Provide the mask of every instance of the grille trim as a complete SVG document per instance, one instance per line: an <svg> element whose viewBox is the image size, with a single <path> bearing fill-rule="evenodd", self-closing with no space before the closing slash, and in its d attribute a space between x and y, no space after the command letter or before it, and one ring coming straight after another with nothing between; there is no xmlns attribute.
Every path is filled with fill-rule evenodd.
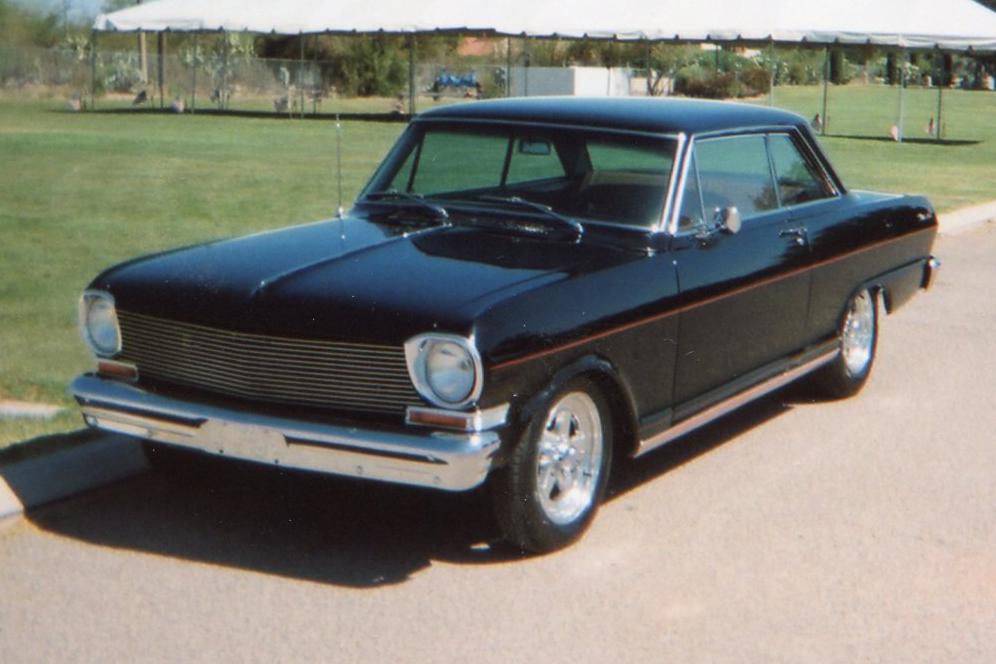
<svg viewBox="0 0 996 664"><path fill-rule="evenodd" d="M201 325L174 321L118 310L118 317L123 343L120 359L137 365L141 376L231 397L293 405L396 415L403 415L408 406L424 404L410 381L403 346L288 338L230 331Z"/></svg>

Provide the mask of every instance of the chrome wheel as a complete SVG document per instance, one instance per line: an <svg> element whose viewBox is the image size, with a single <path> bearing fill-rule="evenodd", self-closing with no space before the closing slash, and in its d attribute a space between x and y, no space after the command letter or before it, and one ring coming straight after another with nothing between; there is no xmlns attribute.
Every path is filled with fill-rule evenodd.
<svg viewBox="0 0 996 664"><path fill-rule="evenodd" d="M582 392L570 392L555 403L550 410L538 443L535 494L542 511L551 522L562 525L570 523L588 510L595 501L604 447L603 430L598 408L590 396Z"/></svg>
<svg viewBox="0 0 996 664"><path fill-rule="evenodd" d="M822 393L831 398L844 398L857 394L869 377L875 357L877 341L878 327L876 296L866 288L856 294L845 306L839 334L839 345L840 351L836 357L813 375L813 383Z"/></svg>
<svg viewBox="0 0 996 664"><path fill-rule="evenodd" d="M614 439L613 416L610 404L600 386L586 376L578 376L568 381L535 404L533 415L509 451L505 465L494 473L490 479L495 514L507 541L523 551L545 553L561 548L580 538L594 519L605 491L611 466Z"/></svg>
<svg viewBox="0 0 996 664"><path fill-rule="evenodd" d="M860 376L865 372L873 356L875 336L875 299L868 290L864 290L850 302L841 335L841 351L847 371L851 376Z"/></svg>

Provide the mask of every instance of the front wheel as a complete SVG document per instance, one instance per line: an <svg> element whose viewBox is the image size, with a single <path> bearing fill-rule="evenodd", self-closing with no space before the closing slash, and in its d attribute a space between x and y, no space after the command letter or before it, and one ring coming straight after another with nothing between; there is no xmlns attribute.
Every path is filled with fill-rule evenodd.
<svg viewBox="0 0 996 664"><path fill-rule="evenodd" d="M878 324L876 297L869 289L862 289L849 302L846 309L839 334L840 354L816 374L816 383L822 391L832 398L843 398L856 394L867 380L873 364L877 345Z"/></svg>
<svg viewBox="0 0 996 664"><path fill-rule="evenodd" d="M553 395L543 410L532 419L512 450L507 465L498 472L492 484L495 513L507 540L525 552L543 553L562 548L579 538L591 523L604 494L609 472L613 442L611 415L607 402L595 386L586 379L575 379Z"/></svg>

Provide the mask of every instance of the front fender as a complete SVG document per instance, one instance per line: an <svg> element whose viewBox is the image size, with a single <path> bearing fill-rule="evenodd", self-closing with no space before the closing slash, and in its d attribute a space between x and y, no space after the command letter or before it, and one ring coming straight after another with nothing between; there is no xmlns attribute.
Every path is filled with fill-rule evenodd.
<svg viewBox="0 0 996 664"><path fill-rule="evenodd" d="M550 400L567 384L577 377L584 376L593 381L602 391L611 408L618 441L634 442L636 404L632 393L615 366L605 358L590 354L577 359L556 371L543 388L532 394L520 405L513 408L514 414L510 417L509 432L518 437L534 417L541 416Z"/></svg>

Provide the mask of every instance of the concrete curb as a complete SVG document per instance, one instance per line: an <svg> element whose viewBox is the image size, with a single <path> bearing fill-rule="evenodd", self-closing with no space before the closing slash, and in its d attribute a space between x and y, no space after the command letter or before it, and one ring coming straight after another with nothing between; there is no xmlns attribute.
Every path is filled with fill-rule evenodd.
<svg viewBox="0 0 996 664"><path fill-rule="evenodd" d="M940 233L944 235L952 235L960 233L977 226L996 221L996 200L990 202L947 212L939 215Z"/></svg>
<svg viewBox="0 0 996 664"><path fill-rule="evenodd" d="M0 467L0 519L20 515L26 510L149 470L149 465L141 446L132 439L115 435L107 435L92 441L57 452Z"/></svg>

